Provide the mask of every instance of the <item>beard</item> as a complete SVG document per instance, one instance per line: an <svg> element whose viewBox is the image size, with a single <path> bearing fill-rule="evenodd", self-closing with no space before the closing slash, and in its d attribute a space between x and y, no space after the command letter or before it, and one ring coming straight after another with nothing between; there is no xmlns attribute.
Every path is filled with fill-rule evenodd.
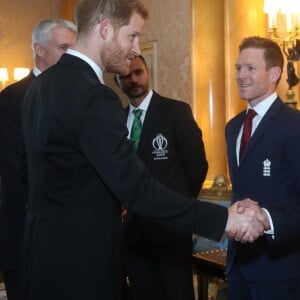
<svg viewBox="0 0 300 300"><path fill-rule="evenodd" d="M146 96L149 90L149 85L141 84L133 84L124 89L124 93L130 98L133 99L140 98Z"/></svg>
<svg viewBox="0 0 300 300"><path fill-rule="evenodd" d="M130 68L129 70L130 65L127 60L128 58L128 53L124 50L120 44L117 40L118 39L114 39L104 50L101 57L104 67L107 72L113 73L117 73L121 75L125 75L129 73Z"/></svg>

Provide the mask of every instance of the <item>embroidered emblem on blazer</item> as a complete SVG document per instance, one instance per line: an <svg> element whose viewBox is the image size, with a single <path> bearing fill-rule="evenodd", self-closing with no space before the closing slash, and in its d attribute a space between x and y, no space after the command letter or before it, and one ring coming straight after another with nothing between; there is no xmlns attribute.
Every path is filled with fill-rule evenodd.
<svg viewBox="0 0 300 300"><path fill-rule="evenodd" d="M263 161L263 176L271 176L271 161L269 159L265 159L267 160Z"/></svg>
<svg viewBox="0 0 300 300"><path fill-rule="evenodd" d="M168 152L167 148L168 144L167 138L165 137L160 133L156 135L152 142L153 149L152 153L154 157L153 159L155 160L159 160L168 159Z"/></svg>

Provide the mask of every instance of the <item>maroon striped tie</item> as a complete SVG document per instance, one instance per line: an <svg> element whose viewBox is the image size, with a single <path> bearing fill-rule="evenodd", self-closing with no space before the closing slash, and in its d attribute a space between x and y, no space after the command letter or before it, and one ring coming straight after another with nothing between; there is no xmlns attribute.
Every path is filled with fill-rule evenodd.
<svg viewBox="0 0 300 300"><path fill-rule="evenodd" d="M252 127L252 121L256 114L256 113L253 109L249 109L245 118L244 123L243 132L242 134L240 147L239 158L241 159L243 153L251 137Z"/></svg>

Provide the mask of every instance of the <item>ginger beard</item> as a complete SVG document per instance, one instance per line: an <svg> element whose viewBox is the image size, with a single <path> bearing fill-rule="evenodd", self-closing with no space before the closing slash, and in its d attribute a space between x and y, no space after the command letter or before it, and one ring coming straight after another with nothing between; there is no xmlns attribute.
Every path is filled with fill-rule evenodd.
<svg viewBox="0 0 300 300"><path fill-rule="evenodd" d="M106 71L112 73L117 73L123 75L124 75L128 74L130 70L130 66L131 62L135 55L134 54L130 54L131 51L123 48L117 38L115 37L111 42L104 50L102 54L101 59L105 68Z"/></svg>

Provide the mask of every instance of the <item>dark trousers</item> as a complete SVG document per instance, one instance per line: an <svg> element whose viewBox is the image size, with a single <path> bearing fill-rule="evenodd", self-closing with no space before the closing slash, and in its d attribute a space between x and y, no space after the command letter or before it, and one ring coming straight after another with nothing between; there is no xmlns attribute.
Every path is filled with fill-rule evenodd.
<svg viewBox="0 0 300 300"><path fill-rule="evenodd" d="M300 279L295 279L283 281L264 281L266 282L249 281L245 280L240 272L239 268L237 263L235 262L232 267L228 275L229 293L229 299L232 300L300 300Z"/></svg>
<svg viewBox="0 0 300 300"><path fill-rule="evenodd" d="M191 238L186 246L183 241L181 244L177 244L177 249L168 243L164 248L162 245L148 245L144 247L132 249L127 248L125 256L126 258L126 269L130 285L129 292L130 294L129 299L136 300L183 300L194 300L194 290L192 276L192 257L191 253L192 249L192 242Z"/></svg>
<svg viewBox="0 0 300 300"><path fill-rule="evenodd" d="M16 300L17 298L18 280L18 278L19 272L14 270L2 270L3 278L5 286L7 296L7 300Z"/></svg>

